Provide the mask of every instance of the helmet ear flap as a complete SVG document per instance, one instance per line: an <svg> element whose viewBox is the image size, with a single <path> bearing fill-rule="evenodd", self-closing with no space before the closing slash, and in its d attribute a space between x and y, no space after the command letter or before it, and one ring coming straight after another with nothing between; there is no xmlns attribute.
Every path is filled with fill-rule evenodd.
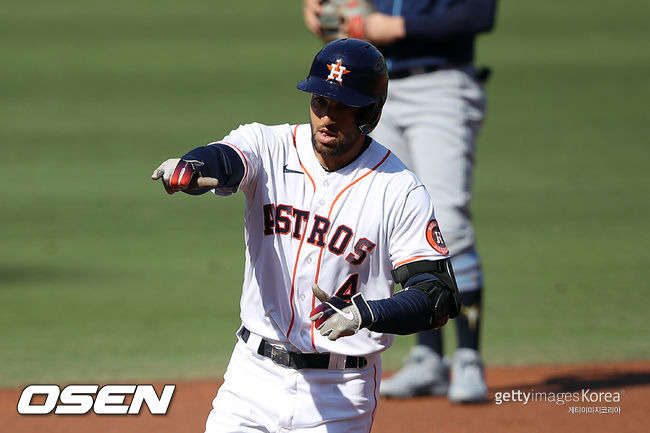
<svg viewBox="0 0 650 433"><path fill-rule="evenodd" d="M365 134L369 134L374 130L377 125L379 121L383 105L383 101L379 101L375 103L360 109L357 118L357 123L361 132Z"/></svg>

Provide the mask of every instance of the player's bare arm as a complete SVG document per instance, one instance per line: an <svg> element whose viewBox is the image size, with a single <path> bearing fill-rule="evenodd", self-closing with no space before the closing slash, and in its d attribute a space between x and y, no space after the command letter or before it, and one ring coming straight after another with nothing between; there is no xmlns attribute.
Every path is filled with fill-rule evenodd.
<svg viewBox="0 0 650 433"><path fill-rule="evenodd" d="M380 45L384 45L392 43L406 36L406 30L404 17L398 16L393 16L377 12L373 12L366 17L364 21L365 37L366 39L374 44Z"/></svg>

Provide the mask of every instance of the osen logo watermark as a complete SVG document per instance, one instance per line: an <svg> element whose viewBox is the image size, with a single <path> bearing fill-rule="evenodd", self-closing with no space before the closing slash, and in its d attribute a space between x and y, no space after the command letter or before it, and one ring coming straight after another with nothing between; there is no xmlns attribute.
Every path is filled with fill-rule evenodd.
<svg viewBox="0 0 650 433"><path fill-rule="evenodd" d="M122 384L101 386L94 384L79 384L66 386L62 389L57 385L29 385L22 392L17 405L17 412L23 415L44 415L53 412L58 415L82 415L91 412L103 415L139 415L143 405L147 406L150 413L154 415L163 415L167 413L176 385L165 385L159 397L153 385ZM130 403L125 403L130 397Z"/></svg>

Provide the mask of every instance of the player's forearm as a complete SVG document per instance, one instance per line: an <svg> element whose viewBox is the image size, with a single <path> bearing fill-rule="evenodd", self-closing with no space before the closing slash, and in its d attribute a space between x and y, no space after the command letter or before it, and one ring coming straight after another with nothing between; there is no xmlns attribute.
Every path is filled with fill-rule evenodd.
<svg viewBox="0 0 650 433"><path fill-rule="evenodd" d="M451 274L444 273L440 279L436 274L437 270L432 267L430 270L413 274L407 281L402 283L406 289L387 299L372 301L367 301L372 317L372 323L365 326L374 331L404 335L430 329L442 327L449 319L457 316L457 305L460 301L453 295L457 290ZM423 262L427 267L429 262Z"/></svg>
<svg viewBox="0 0 650 433"><path fill-rule="evenodd" d="M196 148L184 155L182 159L187 161L196 160L203 164L196 167L201 176L218 179L219 183L219 187L237 187L243 178L245 171L244 165L236 151L229 146L221 143L216 143ZM209 189L200 189L186 192L193 195L206 193Z"/></svg>
<svg viewBox="0 0 650 433"><path fill-rule="evenodd" d="M374 44L383 45L389 44L395 41L403 38L406 34L404 17L400 16L393 16L381 13L372 13L366 18L365 25L365 37Z"/></svg>
<svg viewBox="0 0 650 433"><path fill-rule="evenodd" d="M381 300L367 301L373 314L373 322L369 327L370 330L377 332L405 335L414 333L428 329L430 329L431 307L427 294L419 290L405 290L396 294L390 298Z"/></svg>
<svg viewBox="0 0 650 433"><path fill-rule="evenodd" d="M469 0L462 2L458 2L445 13L438 15L421 15L405 16L405 27L407 36L413 36L422 37L430 39L442 39L465 34L469 35L488 31L492 29L494 24L496 4L496 0Z"/></svg>

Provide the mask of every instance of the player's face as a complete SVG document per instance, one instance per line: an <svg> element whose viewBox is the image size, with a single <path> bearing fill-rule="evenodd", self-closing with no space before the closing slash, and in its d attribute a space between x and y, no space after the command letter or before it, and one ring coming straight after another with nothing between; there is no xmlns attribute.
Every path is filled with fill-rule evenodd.
<svg viewBox="0 0 650 433"><path fill-rule="evenodd" d="M312 145L322 163L326 162L329 169L335 170L348 163L356 157L363 144L364 137L357 124L357 117L359 108L349 106L334 100L317 95L312 95L310 107L310 120L312 131Z"/></svg>

